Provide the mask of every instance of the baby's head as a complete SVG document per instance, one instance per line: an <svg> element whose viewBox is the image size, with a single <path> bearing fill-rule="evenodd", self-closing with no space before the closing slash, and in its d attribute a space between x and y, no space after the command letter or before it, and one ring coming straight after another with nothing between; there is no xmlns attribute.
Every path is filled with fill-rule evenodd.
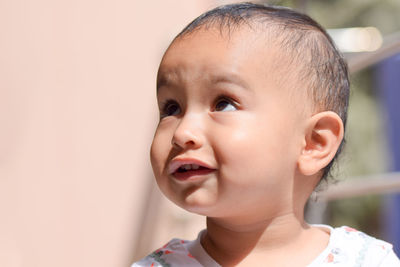
<svg viewBox="0 0 400 267"><path fill-rule="evenodd" d="M289 9L245 3L223 6L207 12L190 23L174 40L166 52L160 65L157 83L157 95L160 111L160 120L151 149L151 156L154 173L161 190L173 201L187 210L214 217L236 217L251 218L265 209L271 215L302 208L309 195L320 180L327 175L334 159L341 146L347 113L349 86L346 64L326 32L310 18Z"/></svg>

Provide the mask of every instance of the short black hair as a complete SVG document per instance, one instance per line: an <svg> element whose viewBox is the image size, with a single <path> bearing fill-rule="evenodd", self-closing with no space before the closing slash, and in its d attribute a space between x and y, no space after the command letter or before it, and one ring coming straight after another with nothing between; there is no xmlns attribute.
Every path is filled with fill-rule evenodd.
<svg viewBox="0 0 400 267"><path fill-rule="evenodd" d="M307 93L311 96L315 111L332 111L338 114L346 126L350 84L347 64L331 38L326 32L323 27L307 15L288 8L247 2L224 5L213 9L201 15L190 23L176 36L175 40L190 34L200 29L216 28L220 30L221 34L228 33L245 25L251 28L255 27L259 30L269 32L273 29L274 39L283 51L288 52L299 70L299 77L306 86ZM344 138L334 158L323 170L322 179L326 179L335 160L341 151L345 141Z"/></svg>

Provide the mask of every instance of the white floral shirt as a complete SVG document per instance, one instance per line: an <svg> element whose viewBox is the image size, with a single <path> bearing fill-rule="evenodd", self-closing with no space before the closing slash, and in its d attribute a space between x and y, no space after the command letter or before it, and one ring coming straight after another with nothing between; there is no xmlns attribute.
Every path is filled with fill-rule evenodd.
<svg viewBox="0 0 400 267"><path fill-rule="evenodd" d="M337 228L333 228L326 225L314 225L326 229L330 233L330 237L328 245L320 255L310 264L306 267L400 267L400 261L393 251L392 245L386 242L367 235L350 227L344 226ZM200 243L201 234L205 231L199 233L197 240L189 241L178 239L173 239L162 247L141 260L133 264L132 267L162 267L191 266L196 267L200 266L213 267L220 267L220 265L211 258L203 248Z"/></svg>

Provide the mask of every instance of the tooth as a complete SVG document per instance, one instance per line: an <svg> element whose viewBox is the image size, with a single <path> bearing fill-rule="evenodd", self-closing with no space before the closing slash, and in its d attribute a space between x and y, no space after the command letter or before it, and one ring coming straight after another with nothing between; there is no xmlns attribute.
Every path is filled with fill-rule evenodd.
<svg viewBox="0 0 400 267"><path fill-rule="evenodd" d="M199 165L193 164L192 163L191 167L194 171L195 170L199 169Z"/></svg>
<svg viewBox="0 0 400 267"><path fill-rule="evenodd" d="M190 170L191 169L191 165L190 164L186 164L182 167L186 170Z"/></svg>

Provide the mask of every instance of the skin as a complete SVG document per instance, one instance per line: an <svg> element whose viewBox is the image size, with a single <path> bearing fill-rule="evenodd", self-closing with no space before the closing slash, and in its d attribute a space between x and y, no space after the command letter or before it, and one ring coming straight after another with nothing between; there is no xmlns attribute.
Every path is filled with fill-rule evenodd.
<svg viewBox="0 0 400 267"><path fill-rule="evenodd" d="M321 170L333 157L343 135L343 126L339 117L332 112L316 112L304 104L308 101L304 93L293 93L293 88L296 84L295 75L283 77L285 55L273 44L266 44L266 40L250 30L238 29L227 38L221 35L218 29L200 30L175 40L164 55L159 69L157 95L161 117L151 148L151 160L157 183L164 194L171 200L186 210L207 216L207 232L202 238L201 243L210 256L223 266L253 266L260 262L268 262L268 266L306 266L327 246L329 234L318 228L307 226L303 217L305 203L320 178ZM197 161L209 168L207 173L196 172L182 180L170 173L171 163Z"/></svg>

